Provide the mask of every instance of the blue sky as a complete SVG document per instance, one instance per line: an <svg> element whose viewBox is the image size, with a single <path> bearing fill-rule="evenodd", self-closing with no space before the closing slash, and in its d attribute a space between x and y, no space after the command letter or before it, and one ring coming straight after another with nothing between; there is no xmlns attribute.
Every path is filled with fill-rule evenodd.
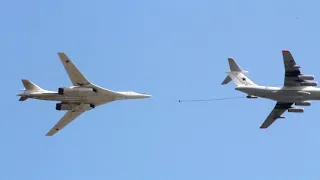
<svg viewBox="0 0 320 180"><path fill-rule="evenodd" d="M228 68L227 57L233 57L244 69L248 70L250 79L259 85L283 85L284 73L281 49L289 49L304 72L320 78L318 57L320 36L318 1L293 1L285 0L253 1L168 0L154 1L141 0L97 1L62 1L18 0L0 2L0 47L2 67L2 108L0 139L1 178L8 180L22 179L39 180L95 179L132 180L255 179L265 180L274 179L319 179L320 139L319 102L314 102L311 107L307 107L304 114L285 114L287 119L278 121L269 129L260 131L259 127L274 106L275 102L261 99L250 100L242 99L201 103L177 103L179 99L213 98L241 96L231 83L226 86L220 85ZM63 112L56 111L54 102L30 100L20 103L15 95L23 88L20 79L27 78L45 89L54 90L71 84L57 56L58 51L66 52L86 77L94 83L109 89L145 92L154 96L150 99L114 102L85 113L54 137L45 137L48 130L63 116Z"/></svg>

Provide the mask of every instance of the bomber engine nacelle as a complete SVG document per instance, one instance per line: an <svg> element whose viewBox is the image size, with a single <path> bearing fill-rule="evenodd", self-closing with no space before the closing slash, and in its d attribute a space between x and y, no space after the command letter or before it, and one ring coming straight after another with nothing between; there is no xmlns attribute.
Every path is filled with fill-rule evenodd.
<svg viewBox="0 0 320 180"><path fill-rule="evenodd" d="M305 111L304 110L303 108L289 108L288 111L289 112L301 113Z"/></svg>
<svg viewBox="0 0 320 180"><path fill-rule="evenodd" d="M56 106L56 110L73 110L77 111L84 110L90 110L96 107L95 106L94 104L71 104L57 103Z"/></svg>
<svg viewBox="0 0 320 180"><path fill-rule="evenodd" d="M84 94L93 94L97 92L96 89L92 88L83 87L79 87L75 86L76 87L66 87L62 88L62 87L58 89L58 94L62 95L67 94L77 94L75 95Z"/></svg>
<svg viewBox="0 0 320 180"><path fill-rule="evenodd" d="M303 101L299 102L295 102L295 105L300 106L310 106L311 104L311 102L309 101Z"/></svg>
<svg viewBox="0 0 320 180"><path fill-rule="evenodd" d="M300 85L305 86L317 86L317 82L315 81L304 81L300 83L302 84Z"/></svg>
<svg viewBox="0 0 320 180"><path fill-rule="evenodd" d="M302 75L298 75L298 78L302 80L314 80L314 76L313 75L309 75L301 74Z"/></svg>

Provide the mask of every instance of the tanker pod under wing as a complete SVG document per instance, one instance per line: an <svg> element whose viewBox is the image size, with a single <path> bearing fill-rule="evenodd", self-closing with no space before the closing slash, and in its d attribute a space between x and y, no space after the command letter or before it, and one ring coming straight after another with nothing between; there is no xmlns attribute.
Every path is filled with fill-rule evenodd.
<svg viewBox="0 0 320 180"><path fill-rule="evenodd" d="M254 98L264 98L276 101L276 104L271 112L259 128L267 128L279 118L285 118L281 115L286 111L294 113L303 113L305 109L301 108L297 108L292 106L294 104L297 106L311 106L311 100L320 100L320 88L316 88L317 84L314 80L314 76L312 75L303 74L300 70L301 66L297 65L289 50L283 50L282 53L285 72L284 83L283 87L277 87L265 86L257 85L246 76L244 75L249 71L244 71L232 58L228 58L230 69L227 73L227 76L222 83L222 85L227 84L232 80L236 85L236 90L240 91L247 94L247 98L251 99Z"/></svg>
<svg viewBox="0 0 320 180"><path fill-rule="evenodd" d="M90 82L77 68L68 57L65 53L59 51L58 55L73 85L69 87L59 87L57 92L45 90L41 88L37 85L30 81L22 78L22 82L25 88L22 93L16 95L20 97L19 101L24 101L30 98L42 100L52 101L56 101L60 102L56 104L56 110L63 110L67 112L46 135L47 136L52 136L63 128L79 116L84 112L95 108L100 105L111 102L119 100L135 99L150 98L151 95L129 91L130 92L122 92L112 91L98 86Z"/></svg>

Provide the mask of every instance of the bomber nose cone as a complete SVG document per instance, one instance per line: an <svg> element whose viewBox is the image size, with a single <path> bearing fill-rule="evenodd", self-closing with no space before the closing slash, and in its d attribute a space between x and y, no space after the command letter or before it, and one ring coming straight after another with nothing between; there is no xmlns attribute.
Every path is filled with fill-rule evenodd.
<svg viewBox="0 0 320 180"><path fill-rule="evenodd" d="M153 97L151 95L144 93L137 93L140 98L148 98Z"/></svg>
<svg viewBox="0 0 320 180"><path fill-rule="evenodd" d="M143 98L151 98L153 96L151 95L143 94Z"/></svg>

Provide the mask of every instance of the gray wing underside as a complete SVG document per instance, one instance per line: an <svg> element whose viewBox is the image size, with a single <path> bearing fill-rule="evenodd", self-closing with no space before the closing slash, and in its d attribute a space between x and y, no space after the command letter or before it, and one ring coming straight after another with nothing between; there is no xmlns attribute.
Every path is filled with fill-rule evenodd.
<svg viewBox="0 0 320 180"><path fill-rule="evenodd" d="M284 64L285 69L285 73L284 86L301 86L301 84L298 80L297 82L298 77L301 73L300 68L302 68L298 65L296 63L291 53L287 50L283 50L282 52Z"/></svg>
<svg viewBox="0 0 320 180"><path fill-rule="evenodd" d="M68 111L56 124L46 135L47 136L52 136L63 128L79 116L85 111Z"/></svg>
<svg viewBox="0 0 320 180"><path fill-rule="evenodd" d="M271 112L263 123L260 128L263 129L267 128L272 124L279 118L281 118L281 116L284 112L290 108L293 103L287 103L277 102L275 106Z"/></svg>

